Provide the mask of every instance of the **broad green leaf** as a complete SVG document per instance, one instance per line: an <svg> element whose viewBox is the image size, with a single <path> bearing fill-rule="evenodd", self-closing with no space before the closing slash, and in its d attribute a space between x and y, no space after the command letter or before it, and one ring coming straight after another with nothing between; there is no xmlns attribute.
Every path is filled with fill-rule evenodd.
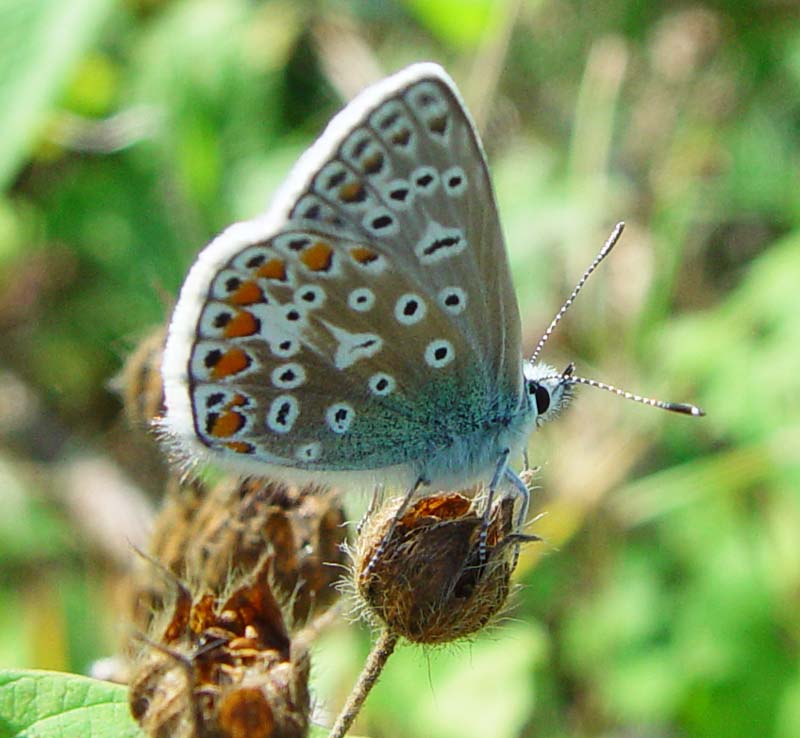
<svg viewBox="0 0 800 738"><path fill-rule="evenodd" d="M142 738L143 734L135 724L129 712L126 687L81 676L62 673L41 671L0 671L0 738Z"/></svg>

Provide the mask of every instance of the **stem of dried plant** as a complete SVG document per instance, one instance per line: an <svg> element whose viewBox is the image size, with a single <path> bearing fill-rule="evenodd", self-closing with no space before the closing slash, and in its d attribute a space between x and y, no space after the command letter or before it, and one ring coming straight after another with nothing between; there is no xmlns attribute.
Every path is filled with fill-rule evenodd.
<svg viewBox="0 0 800 738"><path fill-rule="evenodd" d="M397 633L384 629L380 634L343 708L337 718L328 738L344 738L363 705L364 701L375 684L389 658L395 649L400 637Z"/></svg>

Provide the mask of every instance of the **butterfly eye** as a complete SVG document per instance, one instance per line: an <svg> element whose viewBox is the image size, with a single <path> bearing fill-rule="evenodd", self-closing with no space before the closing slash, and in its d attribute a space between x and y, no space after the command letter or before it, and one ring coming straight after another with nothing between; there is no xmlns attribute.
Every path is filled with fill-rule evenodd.
<svg viewBox="0 0 800 738"><path fill-rule="evenodd" d="M528 381L528 394L534 397L537 413L540 416L547 412L550 407L551 401L550 392L542 385L535 381Z"/></svg>

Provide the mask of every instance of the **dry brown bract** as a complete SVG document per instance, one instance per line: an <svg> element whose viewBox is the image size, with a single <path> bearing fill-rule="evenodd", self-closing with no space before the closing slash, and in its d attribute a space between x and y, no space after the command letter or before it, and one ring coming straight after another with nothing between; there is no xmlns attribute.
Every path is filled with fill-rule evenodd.
<svg viewBox="0 0 800 738"><path fill-rule="evenodd" d="M251 580L235 589L224 601L207 592L193 594L186 585L176 582L176 596L169 621L154 640L145 640L130 683L129 697L132 715L152 738L293 738L307 735L309 709L308 677L309 665L307 652L291 643L279 605L269 588L273 558L265 556Z"/></svg>

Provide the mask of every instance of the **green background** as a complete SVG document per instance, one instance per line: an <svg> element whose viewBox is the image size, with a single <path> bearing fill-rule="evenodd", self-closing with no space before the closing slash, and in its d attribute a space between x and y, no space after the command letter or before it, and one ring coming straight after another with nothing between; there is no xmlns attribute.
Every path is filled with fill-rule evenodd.
<svg viewBox="0 0 800 738"><path fill-rule="evenodd" d="M130 461L133 432L124 428L112 380L136 341L164 319L195 253L226 224L260 213L293 162L345 100L364 85L415 60L436 59L453 74L481 126L493 171L529 349L618 219L628 223L623 240L563 322L543 358L559 366L574 359L581 373L666 399L695 401L709 412L703 421L668 415L584 389L563 417L534 434L529 455L541 468L533 510L546 514L531 527L546 541L525 551L517 575L520 589L506 618L474 642L434 651L405 647L393 658L356 727L362 735L395 737L630 736L719 736L796 738L800 733L800 381L800 5L788 2L502 2L415 0L396 2L0 0L0 667L85 671L123 639L121 574L157 500L158 479ZM313 681L321 720L340 706L369 646L365 628L341 623L316 648Z"/></svg>

